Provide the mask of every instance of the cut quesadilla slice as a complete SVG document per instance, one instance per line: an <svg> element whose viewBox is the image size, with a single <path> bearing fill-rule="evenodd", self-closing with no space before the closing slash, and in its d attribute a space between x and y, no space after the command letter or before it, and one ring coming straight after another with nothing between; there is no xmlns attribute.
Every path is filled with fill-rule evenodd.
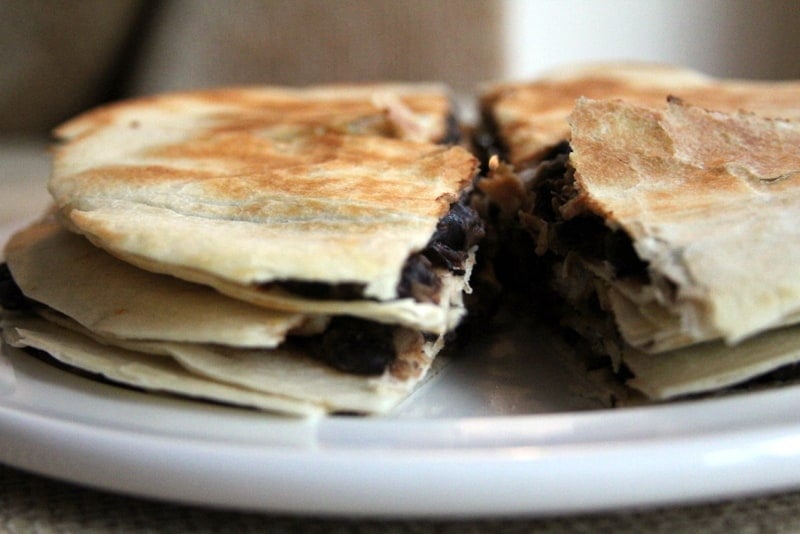
<svg viewBox="0 0 800 534"><path fill-rule="evenodd" d="M69 349L53 355L117 381L180 392L176 373L152 366L151 352L167 356L193 378L315 406L317 410L383 413L395 405L425 379L436 355L465 313L464 299L483 226L467 201L479 163L466 149L447 144L452 122L445 92L435 86L327 86L307 89L237 89L183 93L127 101L88 112L61 127L49 189L56 203L55 215L15 235L8 246L8 279L2 282L7 292L20 292L18 307L4 294L5 322L14 344L51 351L62 334ZM148 362L132 367L98 363L106 346L123 350L112 361L138 354ZM53 276L45 265L65 262L70 264ZM144 383L126 372L140 368ZM297 413L280 403L271 409ZM42 318L54 328L41 327ZM223 401L236 402L223 392Z"/></svg>
<svg viewBox="0 0 800 534"><path fill-rule="evenodd" d="M800 209L800 122L779 117L790 115L788 83L774 85L716 81L691 75L673 88L678 97L669 97L669 76L648 86L645 69L633 83L617 85L607 101L578 97L562 127L568 130L557 143L521 141L511 166L493 162L493 176L478 186L508 212L516 227L526 233L551 288L562 297L561 322L579 334L592 352L609 356L616 368L624 367L635 375L628 383L656 399L727 387L797 360L800 352L769 340L772 335L789 336L779 329L800 322L800 231L794 222ZM508 122L496 129L501 146L515 146L515 126ZM728 110L734 100L738 105L752 102L759 112ZM662 92L661 103L644 101L640 96ZM743 364L743 351L751 351L757 365ZM778 118L767 118L769 95L777 95L770 108ZM686 95L699 98L703 105L697 107ZM712 86L721 105L713 107ZM564 112L556 102L554 114ZM686 380L693 372L698 380Z"/></svg>

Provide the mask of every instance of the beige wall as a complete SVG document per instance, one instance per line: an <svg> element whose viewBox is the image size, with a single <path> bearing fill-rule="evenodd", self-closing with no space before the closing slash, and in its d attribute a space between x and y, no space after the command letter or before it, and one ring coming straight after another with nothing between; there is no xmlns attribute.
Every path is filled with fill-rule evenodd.
<svg viewBox="0 0 800 534"><path fill-rule="evenodd" d="M347 80L442 80L462 90L484 77L501 75L503 66L499 4L493 1L475 0L274 0L270 1L242 0L236 2L212 1L176 0L165 6L142 58L134 84L136 92L151 92L179 88L236 83L280 83L299 84Z"/></svg>
<svg viewBox="0 0 800 534"><path fill-rule="evenodd" d="M64 119L102 99L167 90L240 83L282 83L297 84L343 80L439 80L451 84L458 92L468 92L477 82L504 77L524 78L561 63L597 59L643 59L684 64L716 75L767 78L800 78L800 2L793 0L174 0L168 2L137 0L0 0L0 135L23 131L44 132Z"/></svg>
<svg viewBox="0 0 800 534"><path fill-rule="evenodd" d="M0 135L18 132L45 132L59 121L90 105L96 101L111 74L115 59L121 51L127 30L135 21L141 0L91 0L70 2L46 0L0 0Z"/></svg>
<svg viewBox="0 0 800 534"><path fill-rule="evenodd" d="M0 134L23 130L43 132L87 106L109 89L113 96L228 84L259 83L301 84L342 80L441 80L462 91L481 78L499 76L503 67L499 4L493 0L179 0L146 3L140 0L0 1ZM137 45L135 56L126 55L121 47ZM109 88L107 77L115 77ZM148 24L137 26L144 19Z"/></svg>

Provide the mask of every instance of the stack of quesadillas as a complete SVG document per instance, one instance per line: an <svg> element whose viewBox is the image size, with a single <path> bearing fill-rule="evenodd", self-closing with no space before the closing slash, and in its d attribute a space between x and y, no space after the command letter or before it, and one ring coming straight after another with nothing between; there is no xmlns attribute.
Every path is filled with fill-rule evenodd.
<svg viewBox="0 0 800 534"><path fill-rule="evenodd" d="M49 185L55 208L40 221L14 235L5 248L6 271L3 275L4 338L12 345L42 350L65 364L134 386L293 414L337 412L382 413L394 407L427 375L435 356L465 313L463 300L483 226L464 199L476 175L477 159L458 145L447 92L440 86L386 84L305 88L243 88L180 93L126 101L90 111L58 128L53 172Z"/></svg>
<svg viewBox="0 0 800 534"><path fill-rule="evenodd" d="M633 374L628 383L655 400L714 390L749 380L800 360L800 316L800 120L800 83L753 82L716 80L682 69L642 65L595 65L564 70L530 83L502 83L485 89L480 104L490 138L489 154L500 155L508 164L492 161L492 176L478 184L516 229L526 232L529 246L547 266L544 283L561 297L560 321L579 334L592 352L609 356L615 368Z"/></svg>

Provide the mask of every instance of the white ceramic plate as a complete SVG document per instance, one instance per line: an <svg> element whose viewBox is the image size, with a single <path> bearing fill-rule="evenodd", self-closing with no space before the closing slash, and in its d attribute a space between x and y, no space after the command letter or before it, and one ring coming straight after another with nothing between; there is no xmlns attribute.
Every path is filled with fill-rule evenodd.
<svg viewBox="0 0 800 534"><path fill-rule="evenodd" d="M539 328L512 320L491 337L474 342L394 413L384 418L333 417L310 420L279 418L256 412L148 394L96 382L57 368L7 346L0 357L0 461L44 475L139 496L249 510L350 516L425 517L540 515L715 499L800 486L800 388L792 387L668 405L606 410L593 398L593 384L569 365L569 347Z"/></svg>
<svg viewBox="0 0 800 534"><path fill-rule="evenodd" d="M170 500L253 510L351 516L424 517L538 515L712 499L785 488L800 483L800 388L790 387L711 400L620 410L589 409L590 402L568 394L558 362L521 350L491 355L473 353L451 364L389 418L332 417L315 420L283 419L249 411L147 394L103 384L60 370L17 350L5 348L0 377L0 461L42 474L125 493Z"/></svg>

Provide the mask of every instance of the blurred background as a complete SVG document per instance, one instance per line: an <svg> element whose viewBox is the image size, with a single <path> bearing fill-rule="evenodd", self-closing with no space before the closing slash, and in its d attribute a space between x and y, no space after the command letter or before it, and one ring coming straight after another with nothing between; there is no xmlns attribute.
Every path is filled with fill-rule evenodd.
<svg viewBox="0 0 800 534"><path fill-rule="evenodd" d="M293 0L0 0L0 136L44 136L56 124L90 106L128 96L170 90L234 84L300 84L349 80L440 80L448 83L461 95L468 95L478 82L501 78L523 79L564 63L601 59L635 59L683 64L717 76L763 78L800 78L800 3L791 0Z"/></svg>

